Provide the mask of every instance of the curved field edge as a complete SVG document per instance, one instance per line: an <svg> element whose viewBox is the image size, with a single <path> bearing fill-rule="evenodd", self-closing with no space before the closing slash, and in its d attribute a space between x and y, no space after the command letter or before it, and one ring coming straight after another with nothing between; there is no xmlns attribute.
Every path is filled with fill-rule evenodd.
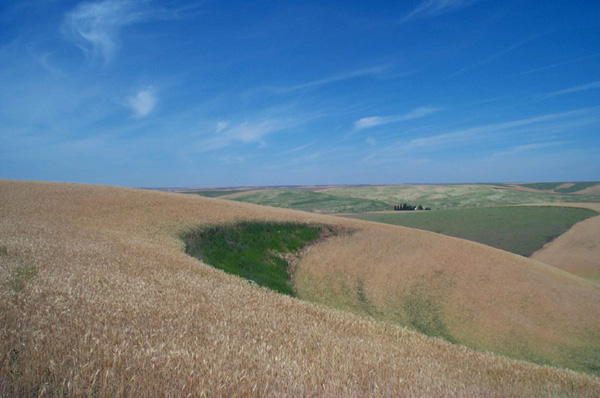
<svg viewBox="0 0 600 398"><path fill-rule="evenodd" d="M598 283L600 282L600 215L581 222L575 225L567 232L546 245L531 256L534 259L556 267ZM600 203L584 203L580 204L565 204L565 206L586 208L600 212Z"/></svg>
<svg viewBox="0 0 600 398"><path fill-rule="evenodd" d="M553 192L564 193L575 193L583 191L589 188L595 187L600 185L600 183L596 181L597 182L564 182L544 183L540 183L518 184L520 186L536 190L540 190Z"/></svg>
<svg viewBox="0 0 600 398"><path fill-rule="evenodd" d="M367 223L181 195L116 188L47 183L0 181L0 244L0 276L4 281L15 267L33 265L37 271L18 292L0 285L0 362L0 391L6 396L41 395L46 396L119 395L156 396L172 395L329 396L409 395L512 396L596 396L600 390L600 380L587 375L515 361L453 345L388 324L329 309L270 292L208 266L186 255L178 235L188 228L247 219L270 221L322 222L371 230Z"/></svg>
<svg viewBox="0 0 600 398"><path fill-rule="evenodd" d="M426 212L395 213L364 215L355 216L355 218L425 230L459 238L470 240L524 256L529 256L557 237L568 231L574 224L599 214L594 210L581 208L550 206L512 206L510 207L494 207L463 209L455 209Z"/></svg>

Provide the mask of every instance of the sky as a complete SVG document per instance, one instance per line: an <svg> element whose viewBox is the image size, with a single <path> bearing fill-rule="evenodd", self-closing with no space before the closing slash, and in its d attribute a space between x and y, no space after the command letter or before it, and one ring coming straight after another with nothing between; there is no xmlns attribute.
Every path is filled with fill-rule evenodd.
<svg viewBox="0 0 600 398"><path fill-rule="evenodd" d="M260 185L363 184L572 181L600 181L600 2L589 0L514 1L488 0L338 1L120 1L3 0L0 11L0 178L72 182L137 187L214 187Z"/></svg>

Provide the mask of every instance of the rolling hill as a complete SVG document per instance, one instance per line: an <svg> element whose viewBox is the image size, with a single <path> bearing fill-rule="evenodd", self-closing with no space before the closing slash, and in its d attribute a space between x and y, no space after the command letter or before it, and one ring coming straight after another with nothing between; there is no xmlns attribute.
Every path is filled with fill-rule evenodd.
<svg viewBox="0 0 600 398"><path fill-rule="evenodd" d="M35 182L0 181L0 365L0 395L82 396L86 395L195 396L370 396L598 396L600 380L593 375L518 361L484 351L595 373L600 343L600 292L594 284L547 265L475 243L423 231L197 196L107 187ZM296 288L304 301L275 293L201 263L185 254L181 234L192 228L235 222L240 220L285 221L326 224L353 232L327 239L311 247L298 265ZM411 330L401 325L479 349L477 351Z"/></svg>
<svg viewBox="0 0 600 398"><path fill-rule="evenodd" d="M563 235L534 253L531 258L538 260L579 276L598 282L600 282L600 216L596 216L577 224ZM569 206L585 207L600 212L600 203L592 203L588 204L580 204L576 205L572 204Z"/></svg>
<svg viewBox="0 0 600 398"><path fill-rule="evenodd" d="M542 183L540 184L471 184L449 185L396 185L374 186L347 186L315 188L308 190L298 188L278 189L270 189L266 188L238 193L223 197L229 199L244 202L321 213L356 213L386 210L392 210L394 205L407 203L429 207L434 210L482 207L493 207L524 204L578 202L600 202L600 183Z"/></svg>

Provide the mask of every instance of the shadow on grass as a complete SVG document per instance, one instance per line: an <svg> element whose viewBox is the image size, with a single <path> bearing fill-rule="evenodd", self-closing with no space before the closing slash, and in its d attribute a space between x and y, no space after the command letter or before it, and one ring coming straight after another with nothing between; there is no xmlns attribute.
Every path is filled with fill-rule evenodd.
<svg viewBox="0 0 600 398"><path fill-rule="evenodd" d="M309 225L298 223L285 223L250 221L244 221L235 224L216 226L189 231L183 234L182 238L186 247L186 253L208 264L232 274L242 277L261 286L267 287L280 293L295 296L292 284L293 270L290 263L293 256L308 244L317 240L323 235L335 233L331 227L316 225Z"/></svg>

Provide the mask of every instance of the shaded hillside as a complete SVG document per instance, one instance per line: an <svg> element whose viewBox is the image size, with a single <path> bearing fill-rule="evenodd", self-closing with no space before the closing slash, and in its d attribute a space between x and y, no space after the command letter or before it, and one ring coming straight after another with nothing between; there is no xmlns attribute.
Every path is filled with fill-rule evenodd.
<svg viewBox="0 0 600 398"><path fill-rule="evenodd" d="M589 188L600 186L600 182L552 182L550 183L539 183L517 184L512 184L515 186L525 187L530 189L550 192L561 193L578 193Z"/></svg>
<svg viewBox="0 0 600 398"><path fill-rule="evenodd" d="M407 229L194 196L105 187L65 184L0 181L0 315L0 395L5 396L180 396L184 395L317 396L552 396L561 395L598 396L600 381L596 377L506 359L433 339L398 326L340 312L271 292L199 262L184 253L180 233L191 228L226 223L243 219L316 223L358 229L351 237L332 238L313 247L299 266L321 286L328 275L335 276L325 287L335 292L341 275L348 275L349 290L360 277L364 300L375 305L397 297L395 311L414 307L432 292L429 286L447 286L447 302L419 313L442 321L455 341L499 327L501 334L491 334L492 343L504 344L505 333L526 331L542 347L532 344L527 348L546 353L548 340L570 349L574 342L561 334L586 330L594 336L578 336L579 342L593 343L598 330L598 290L583 281L534 262L476 244ZM541 324L556 332L552 335L536 334ZM415 292L416 300L402 300L405 292ZM539 304L552 309L559 299L555 312L539 311ZM463 328L454 325L460 315L466 320Z"/></svg>
<svg viewBox="0 0 600 398"><path fill-rule="evenodd" d="M510 207L459 209L444 210L425 212L371 214L355 216L360 219L426 230L477 242L527 257L542 248L545 244L569 230L573 225L587 218L599 215L595 211L588 209L546 206L514 206Z"/></svg>
<svg viewBox="0 0 600 398"><path fill-rule="evenodd" d="M533 254L532 258L574 274L596 282L600 284L600 215L577 224L563 235ZM577 205L597 211L600 211L600 203Z"/></svg>

